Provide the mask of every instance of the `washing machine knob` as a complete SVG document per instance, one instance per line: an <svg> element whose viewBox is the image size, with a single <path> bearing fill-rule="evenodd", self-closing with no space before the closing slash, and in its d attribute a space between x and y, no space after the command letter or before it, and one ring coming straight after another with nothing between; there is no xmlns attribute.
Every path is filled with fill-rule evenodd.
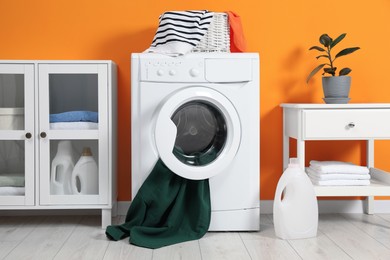
<svg viewBox="0 0 390 260"><path fill-rule="evenodd" d="M169 71L169 75L173 76L176 75L176 70L173 70L173 69Z"/></svg>
<svg viewBox="0 0 390 260"><path fill-rule="evenodd" d="M191 68L189 72L192 77L197 77L200 73L201 72L197 69L195 68Z"/></svg>
<svg viewBox="0 0 390 260"><path fill-rule="evenodd" d="M160 69L158 70L157 71L157 75L159 76L163 76L164 74L164 70Z"/></svg>

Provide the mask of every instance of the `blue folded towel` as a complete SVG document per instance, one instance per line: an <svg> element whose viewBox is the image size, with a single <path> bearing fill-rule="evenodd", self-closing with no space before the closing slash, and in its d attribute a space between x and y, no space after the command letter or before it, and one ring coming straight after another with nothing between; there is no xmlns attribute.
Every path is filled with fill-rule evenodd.
<svg viewBox="0 0 390 260"><path fill-rule="evenodd" d="M55 114L50 114L50 123L63 122L93 122L97 123L98 121L98 114L97 112L89 111L68 111L70 112L66 112Z"/></svg>

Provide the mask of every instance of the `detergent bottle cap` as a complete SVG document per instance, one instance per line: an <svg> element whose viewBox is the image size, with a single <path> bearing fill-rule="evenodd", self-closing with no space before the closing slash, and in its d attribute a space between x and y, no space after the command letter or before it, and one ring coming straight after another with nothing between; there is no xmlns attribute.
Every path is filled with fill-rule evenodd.
<svg viewBox="0 0 390 260"><path fill-rule="evenodd" d="M290 158L289 161L288 167L299 167L299 159L297 158Z"/></svg>
<svg viewBox="0 0 390 260"><path fill-rule="evenodd" d="M92 153L90 147L84 147L82 152L82 156L92 156Z"/></svg>

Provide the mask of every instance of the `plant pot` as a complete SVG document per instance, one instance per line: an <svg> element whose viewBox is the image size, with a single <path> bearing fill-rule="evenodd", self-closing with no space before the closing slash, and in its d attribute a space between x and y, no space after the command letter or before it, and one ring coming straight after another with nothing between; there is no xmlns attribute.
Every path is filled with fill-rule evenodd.
<svg viewBox="0 0 390 260"><path fill-rule="evenodd" d="M333 76L329 77L323 77L322 80L322 84L325 98L324 99L325 103L346 103L350 100L349 95L350 88L351 82L351 77L349 76Z"/></svg>

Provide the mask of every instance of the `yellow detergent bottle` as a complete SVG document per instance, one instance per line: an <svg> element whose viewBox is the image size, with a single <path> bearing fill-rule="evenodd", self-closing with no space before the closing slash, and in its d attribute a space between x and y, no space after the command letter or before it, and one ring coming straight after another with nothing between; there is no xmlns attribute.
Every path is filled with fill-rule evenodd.
<svg viewBox="0 0 390 260"><path fill-rule="evenodd" d="M72 175L72 186L73 194L80 194L84 195L91 194L98 194L98 168L97 164L92 155L91 149L89 147L85 147L80 158L76 164L73 170Z"/></svg>

